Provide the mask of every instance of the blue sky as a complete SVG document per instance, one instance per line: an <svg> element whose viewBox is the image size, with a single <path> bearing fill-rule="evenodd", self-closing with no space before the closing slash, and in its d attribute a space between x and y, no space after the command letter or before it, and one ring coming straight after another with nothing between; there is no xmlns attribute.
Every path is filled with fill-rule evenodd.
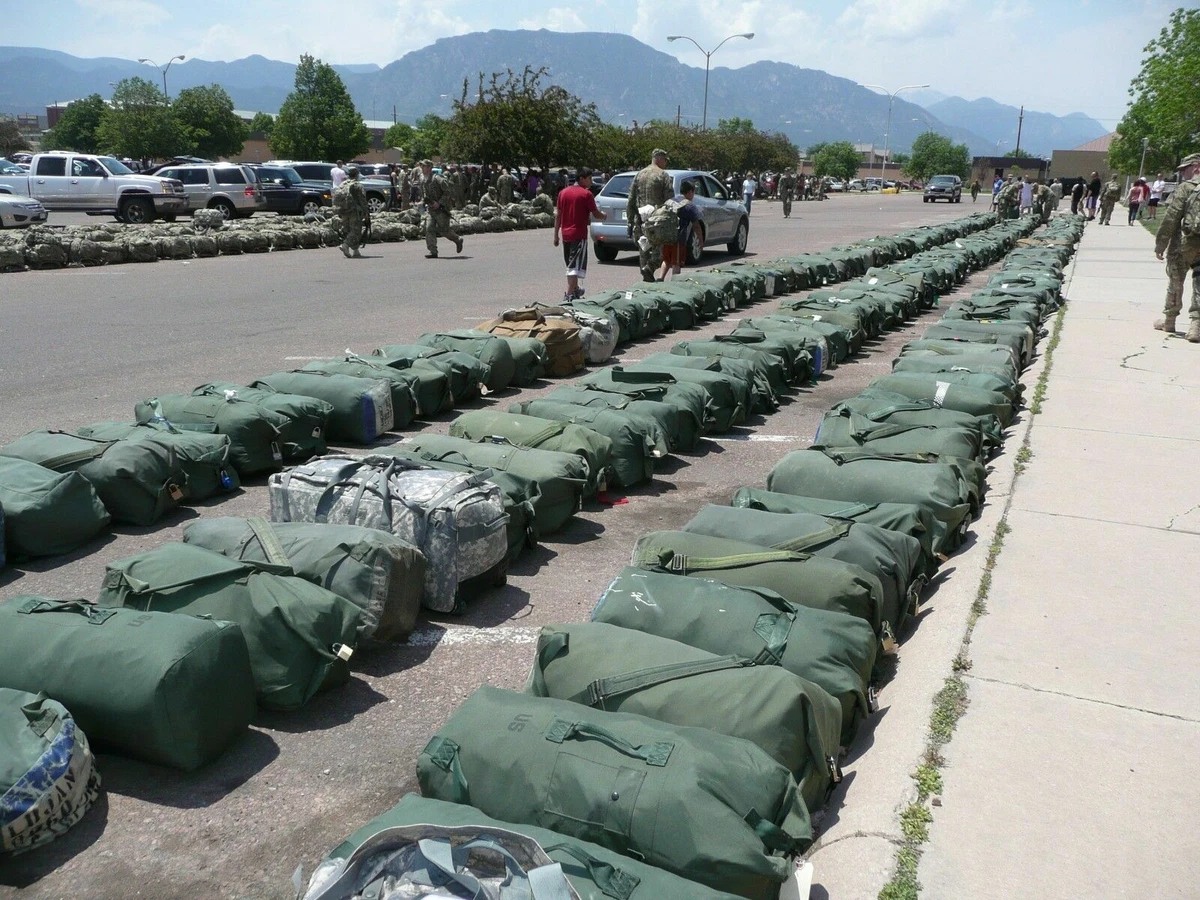
<svg viewBox="0 0 1200 900"><path fill-rule="evenodd" d="M709 48L730 33L754 31L754 41L732 40L714 58L714 65L739 66L763 59L778 60L888 87L927 82L940 92L972 98L983 96L1060 114L1083 110L1112 128L1123 112L1129 81L1138 71L1143 45L1158 32L1177 3L1154 0L766 0L591 0L529 0L513 5L484 0L247 0L208 0L202 3L168 0L59 0L22 6L0 41L67 51L75 55L167 58L176 53L216 60L231 60L255 53L292 62L304 51L336 63L386 63L442 37L494 28L545 28L564 31L614 31L627 33L692 65L703 65L703 56L688 42L666 43L666 34L687 33Z"/></svg>

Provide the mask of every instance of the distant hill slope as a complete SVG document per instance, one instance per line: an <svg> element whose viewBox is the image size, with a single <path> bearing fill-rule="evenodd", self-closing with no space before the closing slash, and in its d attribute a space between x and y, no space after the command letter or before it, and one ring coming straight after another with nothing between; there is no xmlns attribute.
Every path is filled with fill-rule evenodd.
<svg viewBox="0 0 1200 900"><path fill-rule="evenodd" d="M1000 152L1011 151L1015 145L1020 111L1018 107L1000 103L990 98L983 98L971 101L958 97L950 97L927 105L929 112L943 121L964 128L985 138L995 147L997 141L1006 141L1000 147ZM1037 155L1048 157L1055 150L1071 149L1105 134L1110 130L1097 121L1078 111L1063 117L1026 109L1021 130L1021 147Z"/></svg>

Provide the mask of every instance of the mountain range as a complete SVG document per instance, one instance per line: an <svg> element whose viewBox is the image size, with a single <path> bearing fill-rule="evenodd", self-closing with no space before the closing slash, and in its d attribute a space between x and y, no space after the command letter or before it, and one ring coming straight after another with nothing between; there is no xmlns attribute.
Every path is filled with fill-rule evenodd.
<svg viewBox="0 0 1200 900"><path fill-rule="evenodd" d="M546 66L549 80L596 104L601 119L624 124L674 118L699 124L703 108L704 72L624 34L494 30L441 39L382 67L375 65L335 65L364 118L412 121L429 112L448 115L467 78L469 92L481 73ZM784 132L802 148L819 141L846 140L882 147L887 127L888 99L846 78L785 63L761 61L737 69L713 68L708 95L708 124L734 116L751 119L760 129ZM40 48L0 47L0 113L44 113L44 107L97 92L108 97L111 83L133 76L158 79L156 71L130 60L108 57L87 59ZM985 98L971 101L932 90L919 95L925 107L898 96L893 104L889 146L902 151L923 131L934 130L966 145L976 156L1002 153L1014 147L1019 109ZM170 91L213 83L223 84L239 109L275 112L292 88L295 65L254 55L227 63L192 59L172 65L168 78ZM1107 133L1100 123L1079 112L1063 117L1026 110L1020 147L1046 157L1055 149L1068 149Z"/></svg>

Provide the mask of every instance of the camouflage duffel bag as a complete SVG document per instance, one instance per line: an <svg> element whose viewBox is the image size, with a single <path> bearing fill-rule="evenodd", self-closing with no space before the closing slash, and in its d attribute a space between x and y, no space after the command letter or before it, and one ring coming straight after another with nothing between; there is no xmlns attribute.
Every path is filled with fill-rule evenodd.
<svg viewBox="0 0 1200 900"><path fill-rule="evenodd" d="M0 244L0 272L9 271L20 271L26 269L24 244L10 245Z"/></svg>
<svg viewBox="0 0 1200 900"><path fill-rule="evenodd" d="M69 261L71 265L90 267L104 264L105 260L100 244L94 241L83 239L76 239L71 242L69 249Z"/></svg>
<svg viewBox="0 0 1200 900"><path fill-rule="evenodd" d="M242 244L242 251L248 253L257 253L268 252L270 249L270 241L265 233L249 230L241 232Z"/></svg>
<svg viewBox="0 0 1200 900"><path fill-rule="evenodd" d="M45 844L75 825L99 797L100 781L87 740L65 707L43 695L0 688L0 757L6 762L0 778L0 853L20 852Z"/></svg>
<svg viewBox="0 0 1200 900"><path fill-rule="evenodd" d="M221 255L237 255L243 253L242 233L223 231L217 235L218 245Z"/></svg>

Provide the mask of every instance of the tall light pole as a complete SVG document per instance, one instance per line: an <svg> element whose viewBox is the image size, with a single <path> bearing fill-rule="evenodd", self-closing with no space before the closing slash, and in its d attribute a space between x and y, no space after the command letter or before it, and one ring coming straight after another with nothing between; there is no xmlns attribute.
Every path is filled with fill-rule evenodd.
<svg viewBox="0 0 1200 900"><path fill-rule="evenodd" d="M139 58L138 62L142 64L150 64L159 69L162 73L164 93L169 102L169 94L167 88L167 73L174 61L185 61L185 55L178 55L173 57L163 66L161 66L149 58Z"/></svg>
<svg viewBox="0 0 1200 900"><path fill-rule="evenodd" d="M881 182L885 180L887 157L889 147L890 127L893 103L896 95L905 90L928 88L929 84L906 85L890 92L882 86L870 84L866 84L865 87L882 91L889 96L887 123L885 130L885 142L883 160L881 164Z"/></svg>
<svg viewBox="0 0 1200 900"><path fill-rule="evenodd" d="M666 37L669 43L683 38L693 43L706 57L706 65L702 129L706 131L707 123L707 105L711 56L727 41L737 37L748 39L752 39L756 35L752 32L731 35L722 40L713 50L707 51L694 39L685 35L673 35Z"/></svg>
<svg viewBox="0 0 1200 900"><path fill-rule="evenodd" d="M1149 136L1142 138L1142 146L1143 146L1139 168L1139 172L1138 179L1143 178L1145 157L1149 146Z"/></svg>

